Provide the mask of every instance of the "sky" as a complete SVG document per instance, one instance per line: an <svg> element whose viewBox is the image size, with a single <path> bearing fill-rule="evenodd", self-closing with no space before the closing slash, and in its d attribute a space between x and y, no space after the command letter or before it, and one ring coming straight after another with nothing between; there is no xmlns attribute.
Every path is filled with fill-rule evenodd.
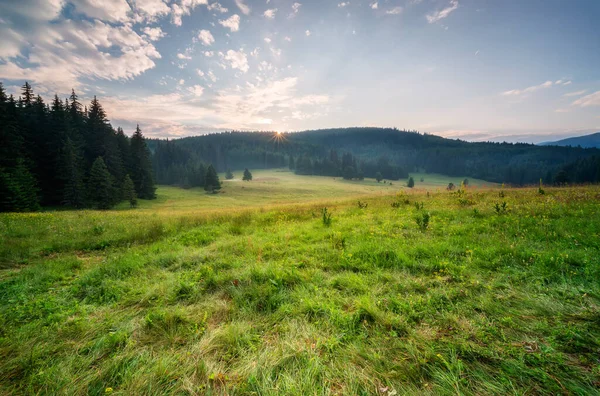
<svg viewBox="0 0 600 396"><path fill-rule="evenodd" d="M138 122L146 136L172 138L229 130L296 131L310 129L359 126L395 127L473 141L481 140L539 142L600 131L600 0L218 0L0 0L0 79L8 92L17 95L25 80L48 101L55 93L65 98L73 87L85 103L96 94L115 128L120 125L130 135Z"/></svg>

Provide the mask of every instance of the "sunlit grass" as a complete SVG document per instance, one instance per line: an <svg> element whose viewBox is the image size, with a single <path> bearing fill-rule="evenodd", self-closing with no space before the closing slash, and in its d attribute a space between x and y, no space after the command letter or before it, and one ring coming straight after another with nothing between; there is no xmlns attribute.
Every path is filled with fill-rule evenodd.
<svg viewBox="0 0 600 396"><path fill-rule="evenodd" d="M509 190L470 188L462 195L432 186L427 192L371 182L303 181L292 194L293 175L261 184L260 179L275 174L255 172L256 182L225 185L225 194L214 196L194 190L159 188L159 200L130 210L1 215L0 328L0 393L93 394L455 394L595 394L599 387L600 315L600 220L598 187L548 188L543 196L535 188ZM324 225L320 212L325 206L332 215L330 226ZM420 227L415 220L424 213L430 214L428 227ZM506 202L507 210L498 214L494 204ZM440 187L449 182L440 178Z"/></svg>

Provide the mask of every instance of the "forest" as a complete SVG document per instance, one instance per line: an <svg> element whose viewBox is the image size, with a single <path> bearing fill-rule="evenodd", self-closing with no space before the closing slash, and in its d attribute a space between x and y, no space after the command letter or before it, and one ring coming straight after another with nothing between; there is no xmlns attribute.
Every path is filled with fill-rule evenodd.
<svg viewBox="0 0 600 396"><path fill-rule="evenodd" d="M138 199L154 199L156 184L190 187L202 187L211 193L220 189L219 173L233 170L287 168L299 175L341 177L348 180L369 178L395 180L408 178L410 172L438 173L449 176L464 176L517 186L536 184L543 180L545 184L595 183L600 181L600 150L593 148L546 146L505 143L473 143L393 128L353 128L318 130L292 133L231 131L173 140L163 139L145 139L139 125L129 138L121 127L112 127L100 102L95 96L88 106L83 106L74 90L64 101L56 95L49 104L26 82L22 87L19 98L7 94L0 82L0 211L34 211L44 207L92 208L107 209L126 199L134 207Z"/></svg>

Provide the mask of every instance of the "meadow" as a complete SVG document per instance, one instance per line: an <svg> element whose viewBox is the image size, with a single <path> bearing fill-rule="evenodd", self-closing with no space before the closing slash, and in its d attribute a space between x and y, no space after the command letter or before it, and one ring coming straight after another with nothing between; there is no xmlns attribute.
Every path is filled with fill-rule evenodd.
<svg viewBox="0 0 600 396"><path fill-rule="evenodd" d="M600 186L511 189L472 179L465 190L450 192L444 190L449 181L460 186L460 180L433 175L413 175L417 188L407 189L404 181L381 183L293 175L288 172L256 172L252 182L226 181L220 195L160 186L156 201L141 201L138 209L122 206L110 211L54 211L26 214L0 214L0 394L198 394L316 395L379 394L599 394L600 385Z"/></svg>

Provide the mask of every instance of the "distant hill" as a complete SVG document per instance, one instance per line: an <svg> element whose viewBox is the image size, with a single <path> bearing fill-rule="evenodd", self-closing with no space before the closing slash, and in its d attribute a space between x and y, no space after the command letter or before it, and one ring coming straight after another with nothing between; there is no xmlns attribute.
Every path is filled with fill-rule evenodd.
<svg viewBox="0 0 600 396"><path fill-rule="evenodd" d="M422 171L453 176L466 176L489 181L519 185L538 183L541 177L545 182L551 182L556 174L567 165L592 157L600 158L600 150L593 148L546 146L518 143L468 142L443 138L438 136L387 128L342 128L278 134L271 132L228 132L178 139L167 142L163 140L150 140L149 145L154 153L154 166L159 184L168 184L168 180L194 178L192 168L197 163L213 164L217 170L223 172L228 169L265 169L285 166L289 163L302 164L302 170L295 166L296 173L308 174L342 176L348 167L362 171L367 178L379 171L385 179L394 180L405 177L409 172Z"/></svg>
<svg viewBox="0 0 600 396"><path fill-rule="evenodd" d="M543 142L538 145L549 146L551 145L556 146L568 146L575 147L579 146L583 148L600 148L600 132L587 135L568 138L552 142Z"/></svg>

